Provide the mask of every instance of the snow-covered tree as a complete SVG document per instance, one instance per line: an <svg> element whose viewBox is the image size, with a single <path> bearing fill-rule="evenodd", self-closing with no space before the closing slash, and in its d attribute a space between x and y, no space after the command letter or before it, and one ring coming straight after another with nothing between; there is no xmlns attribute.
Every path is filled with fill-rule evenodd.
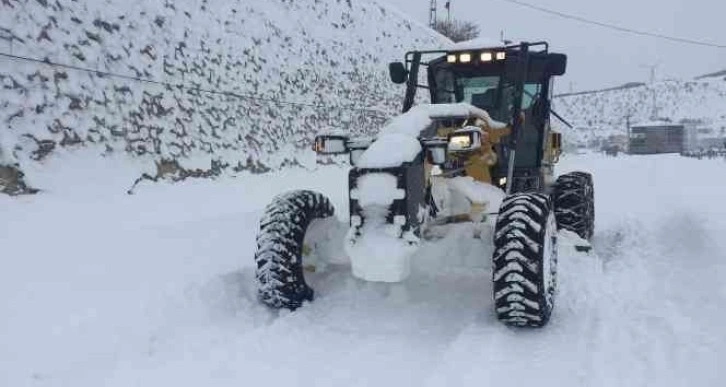
<svg viewBox="0 0 726 387"><path fill-rule="evenodd" d="M434 29L438 32L456 42L471 40L479 37L480 31L479 26L472 22L453 19L451 20L438 20L435 24Z"/></svg>

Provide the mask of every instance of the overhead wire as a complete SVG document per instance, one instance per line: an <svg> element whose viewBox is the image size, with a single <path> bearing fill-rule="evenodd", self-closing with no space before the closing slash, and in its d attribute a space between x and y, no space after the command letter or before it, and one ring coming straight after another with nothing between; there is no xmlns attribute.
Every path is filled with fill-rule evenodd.
<svg viewBox="0 0 726 387"><path fill-rule="evenodd" d="M591 19L547 8L519 0L497 0L504 2L513 4L563 18L577 21L583 23L589 24L621 32L651 37L681 43L721 49L726 49L726 44L721 44L674 36L653 32L635 29Z"/></svg>
<svg viewBox="0 0 726 387"><path fill-rule="evenodd" d="M57 62L52 61L48 59L41 59L18 55L0 51L0 57L4 57L13 60L29 62L93 74L102 77L111 77L136 82L206 93L206 94L219 95L241 99L260 101L282 105L302 107L309 107L319 109L342 110L353 110L377 115L379 117L389 117L388 113L380 110L365 108L361 108L333 106L309 103L295 102L271 98L253 94L208 89L194 86L190 86L140 77L93 69L80 66Z"/></svg>

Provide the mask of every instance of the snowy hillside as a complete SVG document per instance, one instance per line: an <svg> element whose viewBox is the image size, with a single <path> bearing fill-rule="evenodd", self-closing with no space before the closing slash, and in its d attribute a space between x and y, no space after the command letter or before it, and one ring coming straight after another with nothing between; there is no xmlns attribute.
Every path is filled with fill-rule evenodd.
<svg viewBox="0 0 726 387"><path fill-rule="evenodd" d="M341 265L307 276L316 293L315 301L293 313L272 311L258 304L254 282L255 236L262 211L273 195L294 188L319 190L331 198L342 221L347 221L346 168L326 167L311 173L295 167L268 174L154 185L131 197L112 189L114 176L91 170L91 156L74 160L73 168L88 168L82 179L48 168L58 183L48 195L13 198L0 195L0 317L0 386L120 387L137 386L474 386L643 387L721 386L726 375L726 329L723 323L726 313L726 186L713 176L724 176L724 160L698 160L672 156L606 158L597 154L563 158L560 173L579 168L595 175L596 227L591 255L560 255L558 270L560 290L549 326L538 330L506 329L493 315L489 242L474 238L469 224L453 225L413 257L411 278L400 284L365 283L352 277L350 265ZM114 156L98 161L113 162Z"/></svg>
<svg viewBox="0 0 726 387"><path fill-rule="evenodd" d="M677 122L683 120L703 122L703 126L712 129L714 133L726 135L726 77L719 73L692 80L675 80L663 81L645 85L631 84L624 87L592 92L563 95L555 99L555 109L577 127L575 130L565 130L567 141L595 146L598 141L612 135L625 135L627 131L627 116L632 124L652 121L654 101L657 109L657 117Z"/></svg>
<svg viewBox="0 0 726 387"><path fill-rule="evenodd" d="M215 174L221 170L257 172L302 162L299 150L308 148L315 131L344 128L356 133L373 131L400 108L402 90L388 81L387 62L400 59L408 48L440 46L443 38L373 0L254 0L170 0L160 1L126 0L87 1L5 0L0 3L0 52L22 58L0 57L0 164L19 163L23 170L36 161L51 163L59 149L90 147L100 155L120 151L144 160L150 173L178 173L178 165L167 163L154 171L152 161L177 160L183 169L197 169ZM63 66L34 62L29 59L52 62Z"/></svg>

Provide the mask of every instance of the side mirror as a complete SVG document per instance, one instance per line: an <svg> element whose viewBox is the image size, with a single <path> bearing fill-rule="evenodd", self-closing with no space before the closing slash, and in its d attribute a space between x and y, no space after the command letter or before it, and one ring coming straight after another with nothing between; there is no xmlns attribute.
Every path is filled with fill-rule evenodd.
<svg viewBox="0 0 726 387"><path fill-rule="evenodd" d="M320 155L332 155L348 153L349 150L347 145L348 137L343 135L317 135L313 145L313 150Z"/></svg>
<svg viewBox="0 0 726 387"><path fill-rule="evenodd" d="M550 75L557 76L561 76L565 74L567 65L567 56L564 54L555 53L551 53L549 56L547 66L547 71Z"/></svg>
<svg viewBox="0 0 726 387"><path fill-rule="evenodd" d="M408 72L405 67L403 63L399 62L394 62L389 64L389 73L391 81L396 84L401 84L405 83L408 79Z"/></svg>
<svg viewBox="0 0 726 387"><path fill-rule="evenodd" d="M550 131L550 150L552 158L552 162L558 162L560 157L562 153L562 145L561 134L558 132Z"/></svg>
<svg viewBox="0 0 726 387"><path fill-rule="evenodd" d="M423 139L421 141L422 145L425 150L427 159L430 164L437 165L442 165L446 163L448 142L447 138L439 137L433 137L435 138Z"/></svg>
<svg viewBox="0 0 726 387"><path fill-rule="evenodd" d="M551 139L551 143L553 148L557 149L561 149L562 147L561 137L561 133L552 131L551 133L550 131Z"/></svg>

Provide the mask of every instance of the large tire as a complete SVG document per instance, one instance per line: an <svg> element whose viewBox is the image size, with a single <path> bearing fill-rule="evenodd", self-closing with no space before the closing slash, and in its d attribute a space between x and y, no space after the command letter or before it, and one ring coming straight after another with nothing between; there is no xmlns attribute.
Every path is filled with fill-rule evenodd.
<svg viewBox="0 0 726 387"><path fill-rule="evenodd" d="M285 308L293 310L301 306L306 301L312 301L314 292L307 284L304 277L302 257L303 243L308 226L314 219L325 218L334 215L334 208L326 197L316 192L300 190L279 195L267 206L260 222L260 227L257 239L257 250L255 254L258 296L262 303L274 308Z"/></svg>
<svg viewBox="0 0 726 387"><path fill-rule="evenodd" d="M542 327L548 323L553 307L557 284L556 278L557 256L557 227L551 199L548 195L539 193L515 193L505 198L500 208L495 228L493 263L493 291L496 315L498 319L507 325L525 327Z"/></svg>
<svg viewBox="0 0 726 387"><path fill-rule="evenodd" d="M574 232L582 238L589 241L594 233L594 222L595 218L594 201L594 192L593 179L591 174L584 172L572 172L561 176L556 181L553 192L554 198L555 214L559 228Z"/></svg>

